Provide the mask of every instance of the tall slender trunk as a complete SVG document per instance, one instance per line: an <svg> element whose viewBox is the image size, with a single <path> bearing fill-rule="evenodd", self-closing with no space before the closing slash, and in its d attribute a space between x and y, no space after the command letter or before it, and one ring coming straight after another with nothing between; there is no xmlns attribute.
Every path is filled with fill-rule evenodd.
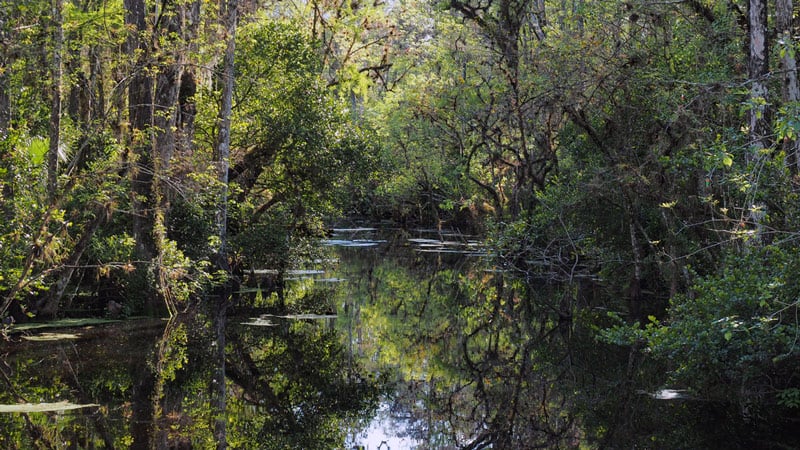
<svg viewBox="0 0 800 450"><path fill-rule="evenodd" d="M63 0L52 0L53 56L51 69L52 97L50 118L49 145L47 164L47 190L48 198L52 203L56 197L58 164L58 155L60 143L60 126L62 87L62 50L64 38L62 20Z"/></svg>
<svg viewBox="0 0 800 450"><path fill-rule="evenodd" d="M632 320L639 320L642 314L642 295L643 257L641 248L636 231L636 221L634 217L634 213L630 205L627 210L631 250L633 258L633 272L628 291L629 309L629 313Z"/></svg>
<svg viewBox="0 0 800 450"><path fill-rule="evenodd" d="M746 154L747 161L751 166L752 198L759 189L757 173L760 173L760 168L764 155L763 150L770 146L769 137L771 132L770 111L768 104L768 95L767 78L769 73L768 56L769 48L767 30L767 0L750 0L748 11L749 30L748 75L750 86L750 109L748 113L748 119L750 150ZM747 219L755 229L754 234L745 241L746 245L758 245L761 241L762 220L765 215L765 206L759 203L747 202L752 204L747 214Z"/></svg>
<svg viewBox="0 0 800 450"><path fill-rule="evenodd" d="M748 75L750 83L750 94L751 108L748 115L748 121L751 144L750 161L757 161L760 157L761 151L769 146L768 139L770 128L769 117L769 111L767 106L768 94L767 86L768 64L767 19L767 0L750 0L748 13L749 23Z"/></svg>
<svg viewBox="0 0 800 450"><path fill-rule="evenodd" d="M10 122L10 100L8 92L8 68L9 62L5 56L4 56L0 66L0 170L4 174L0 182L0 209L2 216L6 223L10 223L14 217L13 199L14 195L13 186L13 170L14 166L13 161L12 147L8 138ZM4 28L3 19L0 14L0 33ZM0 39L6 38L0 34Z"/></svg>
<svg viewBox="0 0 800 450"><path fill-rule="evenodd" d="M6 138L6 136L10 122L10 99L8 93L8 72L11 61L11 58L6 50L6 54L0 55L0 143ZM10 37L6 30L6 16L0 13L0 42L6 42Z"/></svg>
<svg viewBox="0 0 800 450"><path fill-rule="evenodd" d="M227 0L224 11L225 19L227 44L223 60L223 78L222 103L219 114L219 134L217 142L217 153L219 169L220 194L216 218L219 241L217 257L217 266L228 273L230 269L227 259L227 211L228 189L228 174L230 151L230 117L232 109L234 82L234 65L235 35L237 19L237 0ZM226 418L225 353L225 330L228 299L231 291L230 283L227 279L217 296L217 309L215 315L216 348L217 370L214 378L216 418L214 426L214 434L218 450L227 449Z"/></svg>
<svg viewBox="0 0 800 450"><path fill-rule="evenodd" d="M218 116L219 126L216 153L218 160L218 178L221 185L221 189L216 218L219 245L217 257L217 263L220 268L227 270L228 266L226 253L227 237L227 201L228 193L230 146L230 129L231 125L230 118L232 106L234 83L234 67L235 35L237 16L237 0L228 0L225 5L226 11L227 45L223 60L223 79L222 102Z"/></svg>
<svg viewBox="0 0 800 450"><path fill-rule="evenodd" d="M782 94L784 103L791 103L800 101L800 86L798 82L796 52L796 44L793 34L792 26L793 12L793 0L776 0L776 31L783 50L781 60L782 71L783 75ZM786 138L783 143L783 147L786 153L788 161L791 161L790 170L795 174L800 173L800 140Z"/></svg>

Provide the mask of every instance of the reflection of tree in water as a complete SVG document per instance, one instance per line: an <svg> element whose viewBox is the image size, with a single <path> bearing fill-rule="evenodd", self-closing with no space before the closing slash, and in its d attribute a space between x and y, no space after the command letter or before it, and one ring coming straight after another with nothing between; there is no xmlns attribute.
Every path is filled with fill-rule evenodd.
<svg viewBox="0 0 800 450"><path fill-rule="evenodd" d="M233 318L227 327L225 372L228 385L227 416L227 441L232 447L253 448L256 442L261 449L341 448L345 438L345 423L369 415L376 409L381 381L363 377L356 367L352 366L336 333L319 320L276 319L275 326L252 326L241 324L245 318ZM186 448L209 437L216 412L213 407L209 381L214 377L212 334L204 315L196 314L179 323L171 320L159 345L155 365L157 377L154 389L156 425L153 448Z"/></svg>
<svg viewBox="0 0 800 450"><path fill-rule="evenodd" d="M420 442L440 448L514 448L552 448L574 444L578 434L575 419L568 411L568 402L558 384L564 373L559 366L559 346L563 346L558 332L559 322L529 314L535 310L522 285L514 286L504 281L502 275L474 274L466 277L449 279L455 284L441 288L461 290L454 298L462 301L457 314L442 327L442 317L435 317L442 305L431 305L437 296L430 296L425 301L432 316L418 316L416 320L439 324L435 326L417 324L411 328L433 331L422 338L418 335L408 335L412 345L428 345L427 376L403 383L392 407L393 416L407 420L408 434Z"/></svg>
<svg viewBox="0 0 800 450"><path fill-rule="evenodd" d="M64 413L0 414L0 448L58 448L53 442L72 442L80 448L178 449L205 448L213 439L213 427L217 413L213 407L212 380L215 373L213 339L210 322L202 310L196 309L171 318L162 331L158 320L142 330L122 324L95 328L90 337L82 337L74 342L27 345L3 361L0 400L4 403L51 401L68 399L75 403L96 403L103 406ZM228 443L232 448L321 449L343 447L348 424L367 418L377 407L382 381L362 375L363 371L349 360L340 338L320 320L282 319L277 327L256 327L241 325L233 318L227 327L226 374L228 397L226 413Z"/></svg>
<svg viewBox="0 0 800 450"><path fill-rule="evenodd" d="M563 293L560 286L532 286L500 272L484 270L460 259L459 266L448 264L439 257L380 256L369 260L372 269L359 268L353 272L370 274L369 279L355 279L348 273L360 302L360 318L352 324L368 328L355 333L364 337L357 351L375 362L378 368L395 367L400 374L394 397L390 401L389 413L400 426L397 436L413 438L422 448L507 448L512 449L568 447L578 443L580 434L568 393L570 321L560 313ZM367 259L349 261L343 251L343 262L357 266Z"/></svg>
<svg viewBox="0 0 800 450"><path fill-rule="evenodd" d="M350 365L340 339L334 331L325 329L319 321L290 319L274 328L238 326L231 334L231 347L228 376L235 386L231 409L242 422L233 426L249 438L256 438L263 448L339 448L344 441L346 428L342 423L370 415L377 407L379 388L378 380L365 378Z"/></svg>
<svg viewBox="0 0 800 450"><path fill-rule="evenodd" d="M742 430L753 429L726 416L726 406L698 400L656 400L640 393L663 389L667 380L662 366L648 364L642 347L627 349L597 340L596 327L610 326L608 305L614 304L590 285L537 278L521 280L512 274L466 266L455 268L438 260L392 256L388 251L374 257L349 260L345 251L341 262L355 273L371 274L360 278L348 274L358 317L350 318L353 334L354 351L375 370L394 368L399 373L395 394L388 402L389 423L396 425L396 436L413 438L421 448L506 448L510 449L587 447L592 448L709 448L709 443L730 442L737 425Z"/></svg>

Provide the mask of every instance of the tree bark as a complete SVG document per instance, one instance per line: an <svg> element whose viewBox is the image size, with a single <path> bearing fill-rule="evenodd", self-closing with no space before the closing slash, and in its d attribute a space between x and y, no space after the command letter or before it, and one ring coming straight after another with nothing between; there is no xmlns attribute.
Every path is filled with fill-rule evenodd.
<svg viewBox="0 0 800 450"><path fill-rule="evenodd" d="M636 222L634 218L634 213L631 206L628 206L628 223L629 229L631 250L633 258L633 273L628 290L629 308L629 313L632 320L639 320L642 315L642 281L643 275L642 271L643 257L636 231Z"/></svg>
<svg viewBox="0 0 800 450"><path fill-rule="evenodd" d="M164 31L163 36L167 42L166 46L171 47L161 49L165 54L160 55L165 62L159 68L156 80L154 103L155 146L154 150L158 153L159 168L163 171L167 170L176 146L175 126L177 122L180 85L183 63L182 47L180 40L182 36L181 16L184 6L178 2L164 2L161 16Z"/></svg>
<svg viewBox="0 0 800 450"><path fill-rule="evenodd" d="M8 70L9 62L7 57L3 55L2 64L0 67L0 169L2 172L2 178L0 178L0 186L2 186L0 193L0 208L5 223L9 223L14 219L13 197L14 199L13 182L14 177L13 172L14 168L12 150L8 137L10 122L10 100L8 92ZM2 16L0 18L0 40L6 39L3 32L5 25Z"/></svg>
<svg viewBox="0 0 800 450"><path fill-rule="evenodd" d="M225 3L227 16L225 19L227 31L227 45L223 60L223 81L222 102L218 117L219 125L219 134L217 140L216 151L218 162L218 178L221 185L221 190L216 218L219 241L217 260L218 267L227 271L228 267L226 252L227 230L227 206L229 173L230 145L230 117L232 109L234 82L234 65L235 35L237 16L237 0L229 0Z"/></svg>
<svg viewBox="0 0 800 450"><path fill-rule="evenodd" d="M792 24L793 12L793 0L776 0L776 30L778 38L781 42L782 54L781 61L783 77L782 88L783 104L799 102L800 98L800 87L798 83L795 40L793 36ZM792 162L790 168L793 173L800 173L800 140L786 138L782 144L787 156L787 160Z"/></svg>
<svg viewBox="0 0 800 450"><path fill-rule="evenodd" d="M767 80L769 68L768 63L768 46L767 23L768 18L767 9L767 0L750 0L748 13L749 29L748 77L751 84L750 95L750 109L748 113L748 120L750 143L750 151L746 153L748 158L747 162L756 167L752 168L753 174L760 172L759 163L763 157L763 150L770 146L768 137L771 131L770 112L768 105L768 93ZM754 235L745 242L749 245L758 244L761 240L762 221L764 216L764 204L754 204L750 210L748 217L755 230ZM757 176L752 176L752 185L754 190L758 189Z"/></svg>
<svg viewBox="0 0 800 450"><path fill-rule="evenodd" d="M178 312L171 291L171 284L166 272L169 268L162 264L164 245L167 240L166 231L167 217L171 195L169 188L170 184L162 181L169 176L169 166L176 147L176 137L175 130L177 123L181 74L182 69L181 16L183 5L176 2L164 2L159 15L161 27L153 32L154 47L158 48L162 39L167 43L160 49L163 53L155 55L161 60L155 80L153 107L153 140L151 150L154 176L151 182L154 221L152 230L157 258L156 264L158 291L171 317Z"/></svg>
<svg viewBox="0 0 800 450"><path fill-rule="evenodd" d="M237 21L237 0L226 0L224 8L227 44L223 60L223 79L222 102L219 114L219 133L217 143L217 152L219 171L220 193L216 218L219 242L217 254L217 265L219 269L229 273L230 269L227 259L227 221L228 175L230 148L230 118L232 107L234 84L234 66L235 36ZM229 280L225 280L224 285L219 289L214 317L214 328L216 335L216 372L214 378L214 406L216 410L214 433L217 450L225 450L227 446L226 422L225 345L225 333L228 298L231 292Z"/></svg>
<svg viewBox="0 0 800 450"><path fill-rule="evenodd" d="M768 94L767 85L768 65L767 4L766 0L750 0L748 13L749 21L749 38L748 71L749 80L751 84L750 93L751 108L748 114L748 121L751 145L750 162L758 160L762 149L769 147L768 138L770 133L769 110L767 106Z"/></svg>
<svg viewBox="0 0 800 450"><path fill-rule="evenodd" d="M47 192L49 201L53 202L56 196L60 139L60 126L62 87L62 63L63 31L62 20L63 0L52 0L53 56L51 71L52 82L51 93L52 93L50 119L49 144L47 163Z"/></svg>
<svg viewBox="0 0 800 450"><path fill-rule="evenodd" d="M131 129L131 148L132 154L130 171L131 177L133 201L132 232L135 242L136 257L140 262L150 261L156 255L155 242L152 235L154 220L153 212L154 202L152 189L153 173L152 147L153 117L153 80L149 73L150 63L150 53L148 43L140 36L148 31L144 0L125 0L126 16L126 24L132 28L127 45L129 54L139 54L129 86L128 97L129 120Z"/></svg>

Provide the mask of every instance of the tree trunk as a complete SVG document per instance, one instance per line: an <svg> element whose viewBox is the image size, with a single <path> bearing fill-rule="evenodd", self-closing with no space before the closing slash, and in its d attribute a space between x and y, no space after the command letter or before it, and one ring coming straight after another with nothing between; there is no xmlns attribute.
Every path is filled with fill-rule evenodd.
<svg viewBox="0 0 800 450"><path fill-rule="evenodd" d="M748 121L751 144L750 162L756 161L764 148L768 148L768 137L770 133L769 111L767 107L768 93L767 89L768 61L767 20L767 0L749 0L749 34L748 74L751 85L750 94L751 108L748 114Z"/></svg>
<svg viewBox="0 0 800 450"><path fill-rule="evenodd" d="M8 93L8 72L11 60L7 50L0 57L0 142L4 141L10 124L10 99ZM11 39L6 30L6 16L0 13L0 42L7 42Z"/></svg>
<svg viewBox="0 0 800 450"><path fill-rule="evenodd" d="M227 0L226 5L226 11L227 45L223 61L223 81L222 102L218 117L219 125L219 133L217 141L216 155L218 159L218 175L221 186L221 190L216 218L218 231L219 243L217 262L219 268L227 270L228 266L226 252L227 230L227 201L228 193L230 145L230 118L232 107L234 80L234 65L235 35L237 16L237 0Z"/></svg>
<svg viewBox="0 0 800 450"><path fill-rule="evenodd" d="M182 64L181 76L179 81L178 108L176 122L176 150L188 153L192 150L194 131L194 120L196 112L195 99L197 81L195 77L194 65ZM198 50L197 40L200 22L201 0L192 0L187 2L182 2L180 11L183 39L186 54L197 54Z"/></svg>
<svg viewBox="0 0 800 450"><path fill-rule="evenodd" d="M785 104L800 101L800 87L798 83L795 40L793 36L792 24L793 12L793 0L776 0L776 31L783 50L781 60L783 78L782 82L783 100ZM782 144L787 156L787 160L792 162L790 169L794 174L800 173L800 140L786 138Z"/></svg>
<svg viewBox="0 0 800 450"><path fill-rule="evenodd" d="M154 314L160 305L150 275L153 261L157 254L156 241L153 232L155 228L156 199L153 191L154 167L152 150L154 145L153 102L154 83L151 74L152 67L150 46L146 36L153 36L148 26L145 0L123 0L126 11L125 20L130 30L127 43L128 54L138 54L128 89L128 107L130 130L130 149L128 153L129 174L131 182L132 224L131 231L135 242L134 247L136 262L136 279L143 289L141 293L146 314Z"/></svg>
<svg viewBox="0 0 800 450"><path fill-rule="evenodd" d="M635 321L640 319L642 315L642 297L643 257L636 231L636 221L634 217L634 213L631 206L628 206L628 222L630 237L630 242L633 259L633 273L628 290L629 308L630 320Z"/></svg>
<svg viewBox="0 0 800 450"><path fill-rule="evenodd" d="M142 263L151 261L156 253L154 240L152 234L154 219L153 213L154 203L152 188L153 175L152 146L153 118L153 81L149 73L150 59L149 45L140 35L148 31L144 0L125 0L126 16L126 24L132 28L127 45L129 54L140 53L129 86L128 98L129 119L131 130L131 152L130 169L133 200L132 231L135 242L136 257Z"/></svg>
<svg viewBox="0 0 800 450"><path fill-rule="evenodd" d="M217 257L217 265L219 269L230 272L227 256L226 244L227 240L227 218L228 174L230 150L230 118L232 106L234 83L234 65L235 35L237 19L237 0L227 0L224 11L227 43L223 61L223 79L222 102L219 114L219 134L217 142L217 153L219 169L220 194L216 218L219 241ZM214 328L216 335L216 373L214 377L214 406L216 410L216 417L214 429L217 450L227 449L226 422L225 347L225 331L228 300L231 291L230 281L226 280L217 297L217 309L214 316Z"/></svg>
<svg viewBox="0 0 800 450"><path fill-rule="evenodd" d="M0 196L0 210L2 210L2 217L7 225L14 219L13 197L14 199L13 182L14 177L13 172L14 165L13 160L12 147L8 139L8 135L10 123L10 99L8 93L8 64L7 57L3 56L2 65L0 68L0 172L2 172ZM0 33L4 28L3 19L0 15ZM6 37L0 34L0 40Z"/></svg>
<svg viewBox="0 0 800 450"><path fill-rule="evenodd" d="M56 196L60 139L60 127L62 84L62 58L63 36L62 16L63 0L52 0L53 56L51 69L52 85L52 98L50 118L49 145L47 164L47 192L49 201L53 202Z"/></svg>
<svg viewBox="0 0 800 450"><path fill-rule="evenodd" d="M747 154L749 163L755 166L752 170L755 175L760 172L759 163L763 157L763 150L770 146L768 137L771 133L771 126L769 118L767 79L769 67L768 62L767 21L767 0L750 0L748 13L749 23L748 77L751 84L750 95L751 108L748 113L748 121L750 140L750 150ZM762 220L764 216L764 204L754 204L750 210L748 219L754 227L755 231L754 235L745 242L749 245L758 244L761 240ZM757 177L753 175L753 189L758 190Z"/></svg>
<svg viewBox="0 0 800 450"><path fill-rule="evenodd" d="M175 131L177 120L182 61L181 28L181 16L183 5L165 2L162 4L161 19L162 27L158 30L154 30L154 42L166 41L162 48L163 54L157 55L164 62L160 66L155 81L154 102L152 156L154 176L151 183L154 206L154 221L152 230L157 256L156 264L158 291L171 317L178 312L172 295L170 279L166 271L170 269L162 264L164 245L167 239L166 232L166 225L170 199L169 184L162 181L168 177L170 163L176 147L176 136Z"/></svg>
<svg viewBox="0 0 800 450"><path fill-rule="evenodd" d="M182 35L181 16L184 5L170 5L176 10L168 11L162 11L162 22L165 33L158 32L168 42L162 50L167 54L159 56L168 61L159 68L156 82L154 103L155 149L158 153L159 168L166 172L175 149L176 144L175 129L177 121L180 84L183 61L181 40ZM165 2L164 10L168 7L167 2Z"/></svg>
<svg viewBox="0 0 800 450"><path fill-rule="evenodd" d="M176 144L175 132L180 74L179 64L175 63L161 68L157 77L154 101L155 107L154 123L155 145L154 150L158 152L157 161L153 159L159 175L163 175L169 170L169 164L174 152Z"/></svg>

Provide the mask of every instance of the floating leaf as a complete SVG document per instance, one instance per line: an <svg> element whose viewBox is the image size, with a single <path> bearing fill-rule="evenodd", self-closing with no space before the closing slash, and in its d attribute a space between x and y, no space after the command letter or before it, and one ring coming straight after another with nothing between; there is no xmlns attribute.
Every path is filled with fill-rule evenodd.
<svg viewBox="0 0 800 450"><path fill-rule="evenodd" d="M34 322L16 325L13 327L13 331L22 331L46 328L60 328L79 327L119 322L119 320L94 318L71 318L69 319L62 319L44 323L34 323Z"/></svg>
<svg viewBox="0 0 800 450"><path fill-rule="evenodd" d="M51 403L40 403L36 404L26 403L20 404L0 405L0 413L23 413L42 412L63 411L91 407L98 407L101 405L95 404L74 404L67 401L61 401L63 402Z"/></svg>
<svg viewBox="0 0 800 450"><path fill-rule="evenodd" d="M41 333L36 335L24 336L23 335L22 339L30 341L40 342L47 341L51 341L70 340L77 339L81 336L79 334L57 333Z"/></svg>
<svg viewBox="0 0 800 450"><path fill-rule="evenodd" d="M241 322L241 325L254 326L263 326L268 327L277 326L277 324L269 320L263 319L254 319L250 322Z"/></svg>
<svg viewBox="0 0 800 450"><path fill-rule="evenodd" d="M293 314L289 315L281 315L283 316L275 315L263 315L260 319L264 319L268 317L272 317L284 319L302 320L309 319L322 319L337 318L338 316L334 314Z"/></svg>
<svg viewBox="0 0 800 450"><path fill-rule="evenodd" d="M381 240L373 240L357 239L353 240L335 239L322 240L322 244L328 246L351 247L369 247L376 246L387 241Z"/></svg>

